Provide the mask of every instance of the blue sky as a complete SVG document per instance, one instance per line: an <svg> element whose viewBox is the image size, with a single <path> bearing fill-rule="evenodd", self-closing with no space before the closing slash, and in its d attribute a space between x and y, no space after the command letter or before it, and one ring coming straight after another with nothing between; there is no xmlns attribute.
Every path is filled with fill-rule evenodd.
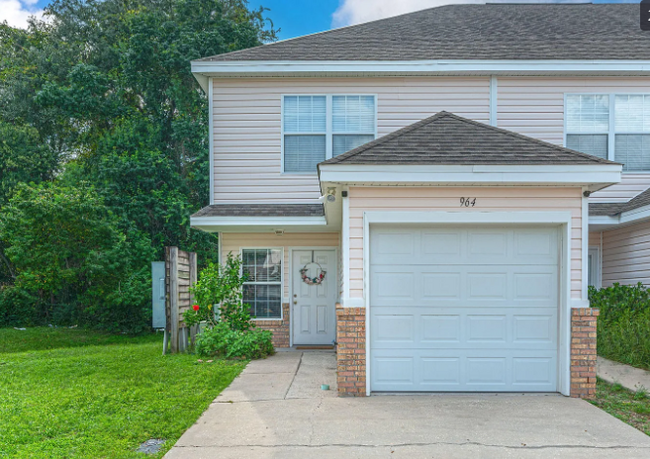
<svg viewBox="0 0 650 459"><path fill-rule="evenodd" d="M271 10L265 13L274 23L275 29L280 28L279 39L286 39L348 25L387 17L451 3L485 3L486 0L249 0L250 7L265 6ZM0 21L6 20L13 26L24 27L28 16L32 14L38 15L52 0L0 0ZM593 3L639 3L640 0L593 0ZM575 0L542 0L540 1L570 3ZM530 2L538 3L540 0L512 0L519 3ZM505 0L487 0L492 2ZM577 0L583 4L585 0Z"/></svg>

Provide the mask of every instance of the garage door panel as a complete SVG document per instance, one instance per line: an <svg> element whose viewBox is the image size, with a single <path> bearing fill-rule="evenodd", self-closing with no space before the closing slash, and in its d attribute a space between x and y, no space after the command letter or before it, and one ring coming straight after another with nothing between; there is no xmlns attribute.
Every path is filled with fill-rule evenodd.
<svg viewBox="0 0 650 459"><path fill-rule="evenodd" d="M513 386L518 387L525 391L527 387L541 385L550 387L554 385L556 374L555 359L549 356L545 357L534 357L517 357L512 359L513 371Z"/></svg>
<svg viewBox="0 0 650 459"><path fill-rule="evenodd" d="M508 248L508 232L487 230L468 230L467 254L470 259L480 261L485 258L492 260L502 260L507 261L509 253Z"/></svg>
<svg viewBox="0 0 650 459"><path fill-rule="evenodd" d="M415 358L411 355L377 355L373 361L373 372L377 382L385 387L394 387L390 390L412 390L416 387L417 381L415 374Z"/></svg>
<svg viewBox="0 0 650 459"><path fill-rule="evenodd" d="M423 344L430 344L437 343L446 347L455 344L460 343L462 338L461 329L462 319L460 315L456 314L420 314L418 321L421 327L421 333L420 342Z"/></svg>
<svg viewBox="0 0 650 459"><path fill-rule="evenodd" d="M442 299L459 301L461 297L462 274L459 272L427 272L423 271L420 274L422 289L422 300L436 301Z"/></svg>
<svg viewBox="0 0 650 459"><path fill-rule="evenodd" d="M518 345L533 344L546 344L554 348L557 337L557 316L552 311L547 314L540 313L533 315L514 315L512 322L513 330L513 343Z"/></svg>
<svg viewBox="0 0 650 459"><path fill-rule="evenodd" d="M467 308L394 307L375 307L370 319L370 337L373 349L446 349L470 349L479 347L485 349L502 349L506 351L512 347L525 350L555 349L557 338L557 311L553 308L538 309L531 313L525 313L520 309Z"/></svg>
<svg viewBox="0 0 650 459"><path fill-rule="evenodd" d="M461 361L460 357L430 357L420 357L421 367L421 376L420 385L431 387L431 390L435 390L436 386L450 386L458 388L461 384Z"/></svg>
<svg viewBox="0 0 650 459"><path fill-rule="evenodd" d="M558 275L556 266L524 266L516 265L488 266L436 266L395 264L390 266L372 265L370 271L371 278L370 291L373 305L382 306L410 305L415 306L444 306L448 305L492 307L543 307L557 304L557 294Z"/></svg>
<svg viewBox="0 0 650 459"><path fill-rule="evenodd" d="M440 257L457 258L461 256L461 242L462 234L455 231L448 231L444 230L434 231L429 231L423 230L421 237L421 253L424 262L429 261L433 256L433 261L439 261Z"/></svg>
<svg viewBox="0 0 650 459"><path fill-rule="evenodd" d="M378 299L382 299L386 301L393 302L396 300L403 301L415 301L419 288L417 290L415 287L416 282L419 282L420 274L407 269L400 272L396 269L388 269L375 271L375 295Z"/></svg>
<svg viewBox="0 0 650 459"><path fill-rule="evenodd" d="M471 347L475 347L475 345L481 345L489 343L499 343L504 344L508 341L507 332L507 316L494 314L480 314L476 315L469 315L466 317L467 329L466 343Z"/></svg>
<svg viewBox="0 0 650 459"><path fill-rule="evenodd" d="M514 232L513 258L516 260L523 260L523 262L540 264L544 263L553 264L557 263L558 242L556 234L547 230L531 229L519 229Z"/></svg>
<svg viewBox="0 0 650 459"><path fill-rule="evenodd" d="M552 351L518 351L512 355L504 356L502 351L488 350L454 350L436 349L434 350L386 350L376 351L371 359L371 385L373 391L432 391L485 392L517 391L528 392L555 392L557 373L555 355Z"/></svg>
<svg viewBox="0 0 650 459"><path fill-rule="evenodd" d="M466 274L467 295L467 299L471 301L492 300L508 300L508 272L495 272L486 270L484 271L474 271Z"/></svg>
<svg viewBox="0 0 650 459"><path fill-rule="evenodd" d="M373 332L378 342L389 344L391 346L397 343L401 343L405 345L412 345L416 339L415 314L378 314L373 317Z"/></svg>
<svg viewBox="0 0 650 459"><path fill-rule="evenodd" d="M465 358L466 374L466 385L471 389L472 385L483 391L498 390L505 387L507 383L507 361L506 357L498 357L494 356L488 357L470 357Z"/></svg>
<svg viewBox="0 0 650 459"><path fill-rule="evenodd" d="M558 305L558 233L554 228L513 227L509 228L481 227L371 227L370 246L370 326L368 331L371 391L555 391L557 375Z"/></svg>

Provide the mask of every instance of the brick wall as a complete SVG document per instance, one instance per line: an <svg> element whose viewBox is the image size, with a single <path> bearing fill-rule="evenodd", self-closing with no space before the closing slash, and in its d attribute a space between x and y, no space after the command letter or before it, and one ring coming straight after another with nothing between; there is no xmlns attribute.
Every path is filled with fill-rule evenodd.
<svg viewBox="0 0 650 459"><path fill-rule="evenodd" d="M366 386L365 315L365 308L339 308L336 310L337 322L337 383L339 396L366 396Z"/></svg>
<svg viewBox="0 0 650 459"><path fill-rule="evenodd" d="M596 389L596 366L597 352L596 348L597 332L597 318L600 310L592 308L572 308L571 327L571 397L580 398L594 398Z"/></svg>
<svg viewBox="0 0 650 459"><path fill-rule="evenodd" d="M273 334L273 344L275 348L288 348L290 341L290 330L289 326L290 322L290 307L289 303L282 303L283 319L279 320L257 320L255 321L257 328L271 331Z"/></svg>

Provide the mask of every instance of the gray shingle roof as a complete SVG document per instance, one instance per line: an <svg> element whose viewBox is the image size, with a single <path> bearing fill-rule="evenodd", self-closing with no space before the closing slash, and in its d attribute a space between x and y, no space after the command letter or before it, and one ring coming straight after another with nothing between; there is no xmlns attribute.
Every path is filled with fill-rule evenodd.
<svg viewBox="0 0 650 459"><path fill-rule="evenodd" d="M626 212L650 205L650 189L647 189L629 201L621 203L590 203L589 208L589 216L614 216L624 212Z"/></svg>
<svg viewBox="0 0 650 459"><path fill-rule="evenodd" d="M641 31L639 25L639 8L638 4L523 4L449 5L283 41L202 59L206 61L307 60L317 61L328 60L428 60L451 59L486 60L608 59L617 60L637 60L650 59L650 33Z"/></svg>
<svg viewBox="0 0 650 459"><path fill-rule="evenodd" d="M323 204L217 204L204 207L191 217L229 217L233 216L246 217L299 217L324 216Z"/></svg>
<svg viewBox="0 0 650 459"><path fill-rule="evenodd" d="M443 111L435 115L377 139L319 164L431 164L450 165L471 164L475 165L486 164L500 165L537 164L543 165L572 164L617 164L610 161L555 145L536 139L461 117L448 112Z"/></svg>

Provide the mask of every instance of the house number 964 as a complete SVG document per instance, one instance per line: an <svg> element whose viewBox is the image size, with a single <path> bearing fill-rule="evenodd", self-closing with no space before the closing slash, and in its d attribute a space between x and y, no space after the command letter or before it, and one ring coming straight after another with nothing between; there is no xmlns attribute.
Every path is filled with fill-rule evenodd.
<svg viewBox="0 0 650 459"><path fill-rule="evenodd" d="M461 197L460 200L460 207L474 207L476 203L476 198L465 197Z"/></svg>

